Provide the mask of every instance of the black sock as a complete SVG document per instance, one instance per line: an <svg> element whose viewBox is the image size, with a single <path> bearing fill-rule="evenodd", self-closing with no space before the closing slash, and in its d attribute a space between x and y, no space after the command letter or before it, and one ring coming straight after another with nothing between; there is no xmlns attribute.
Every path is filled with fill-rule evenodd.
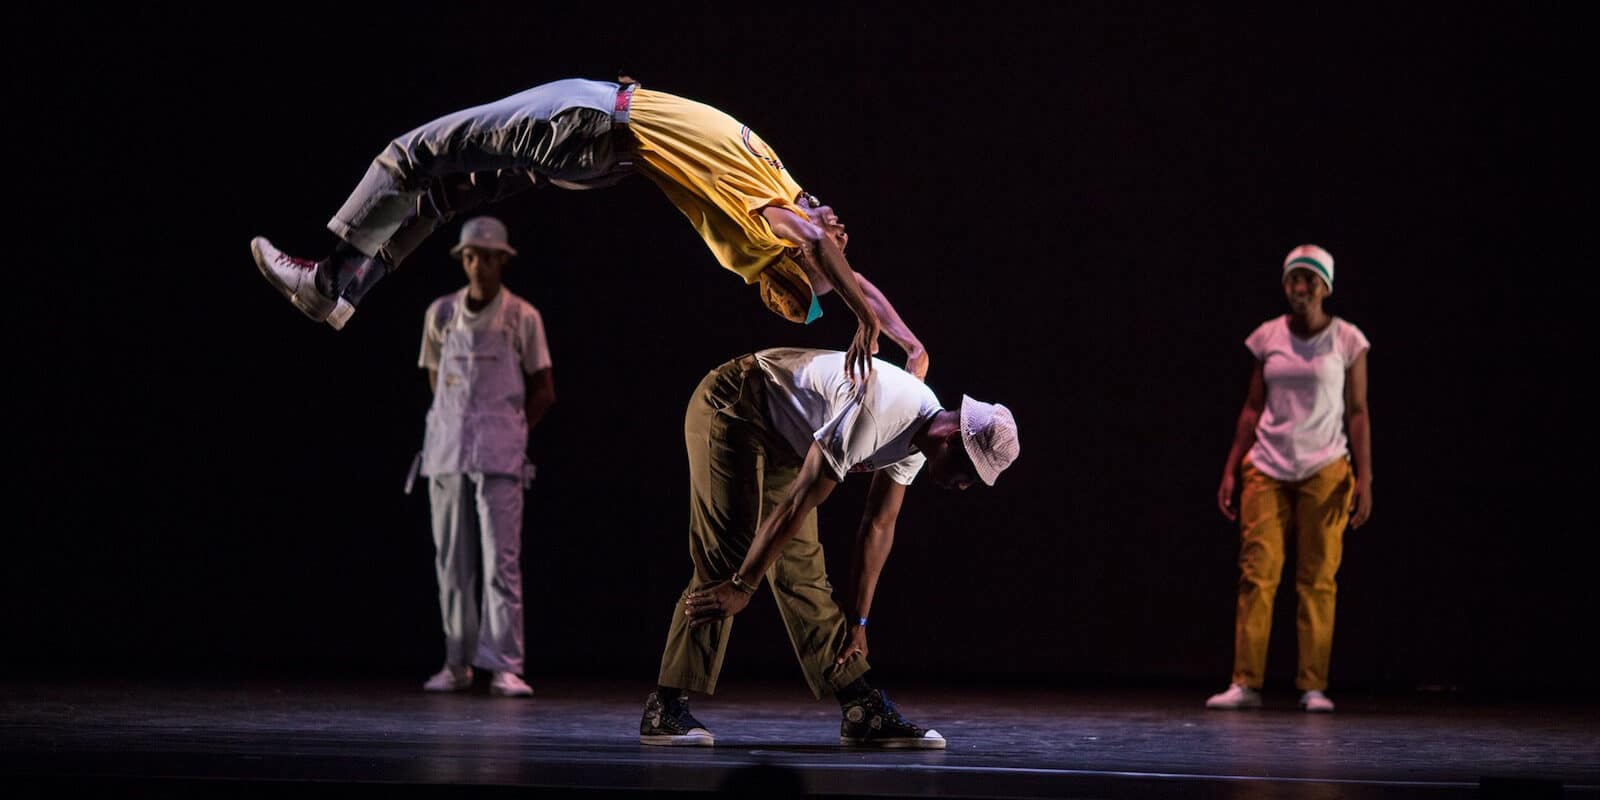
<svg viewBox="0 0 1600 800"><path fill-rule="evenodd" d="M341 280L341 268L349 262L364 258L363 254L352 245L340 238L329 256L318 262L315 278L315 284L318 291L329 298L337 298L343 288Z"/></svg>
<svg viewBox="0 0 1600 800"><path fill-rule="evenodd" d="M336 285L341 295L352 305L358 305L375 284L393 270L382 258L368 258L358 255L341 266Z"/></svg>
<svg viewBox="0 0 1600 800"><path fill-rule="evenodd" d="M672 687L658 686L656 690L659 698L663 704L673 701L679 698L683 693L682 689Z"/></svg>
<svg viewBox="0 0 1600 800"><path fill-rule="evenodd" d="M329 298L337 298L342 296L352 305L358 305L369 291L393 269L382 258L370 258L353 249L338 250L318 264L315 278L317 290Z"/></svg>
<svg viewBox="0 0 1600 800"><path fill-rule="evenodd" d="M847 685L836 690L836 698L842 707L852 702L862 699L870 693L872 689L865 679L865 675L857 678Z"/></svg>

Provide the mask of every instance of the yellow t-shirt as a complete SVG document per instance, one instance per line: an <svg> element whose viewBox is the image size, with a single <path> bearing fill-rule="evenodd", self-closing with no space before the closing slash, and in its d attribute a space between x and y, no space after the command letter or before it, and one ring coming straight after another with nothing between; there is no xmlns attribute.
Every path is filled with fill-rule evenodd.
<svg viewBox="0 0 1600 800"><path fill-rule="evenodd" d="M799 246L778 236L759 212L766 207L779 205L807 219L805 211L794 200L802 191L773 151L748 127L712 106L642 88L635 90L631 101L630 128L637 142L642 170L689 220L721 264L751 283L761 280L761 273L780 259L786 249Z"/></svg>

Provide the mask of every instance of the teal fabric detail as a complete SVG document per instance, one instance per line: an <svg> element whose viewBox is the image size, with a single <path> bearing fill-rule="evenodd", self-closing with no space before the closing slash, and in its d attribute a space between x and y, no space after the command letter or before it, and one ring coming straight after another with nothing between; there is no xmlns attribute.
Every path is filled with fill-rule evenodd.
<svg viewBox="0 0 1600 800"><path fill-rule="evenodd" d="M810 307L808 311L804 324L809 325L823 315L819 300L815 294L812 295Z"/></svg>
<svg viewBox="0 0 1600 800"><path fill-rule="evenodd" d="M1285 274L1296 266L1301 265L1310 267L1313 271L1317 272L1324 281L1331 285L1332 279L1328 269L1318 261L1312 258L1303 256L1290 261L1285 268Z"/></svg>

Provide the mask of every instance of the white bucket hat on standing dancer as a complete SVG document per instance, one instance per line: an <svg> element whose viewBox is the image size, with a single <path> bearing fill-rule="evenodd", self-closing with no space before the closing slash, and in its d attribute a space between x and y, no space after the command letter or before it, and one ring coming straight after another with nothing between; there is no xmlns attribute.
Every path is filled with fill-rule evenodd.
<svg viewBox="0 0 1600 800"><path fill-rule="evenodd" d="M451 257L460 258L462 251L469 246L489 250L497 250L516 257L517 251L508 244L508 233L504 224L495 217L483 216L467 220L462 227L459 241L450 251Z"/></svg>

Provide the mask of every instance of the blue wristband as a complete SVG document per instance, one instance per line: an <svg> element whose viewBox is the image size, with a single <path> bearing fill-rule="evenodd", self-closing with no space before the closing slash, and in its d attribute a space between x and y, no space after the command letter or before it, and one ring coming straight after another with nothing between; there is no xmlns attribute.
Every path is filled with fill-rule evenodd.
<svg viewBox="0 0 1600 800"><path fill-rule="evenodd" d="M859 617L857 623L856 623L858 627L866 627L868 624L868 617Z"/></svg>

